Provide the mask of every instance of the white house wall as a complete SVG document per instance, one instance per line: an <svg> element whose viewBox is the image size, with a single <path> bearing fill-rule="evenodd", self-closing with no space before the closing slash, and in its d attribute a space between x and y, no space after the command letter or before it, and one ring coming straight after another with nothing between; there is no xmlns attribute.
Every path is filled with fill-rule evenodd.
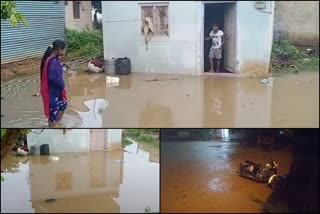
<svg viewBox="0 0 320 214"><path fill-rule="evenodd" d="M65 135L63 135L63 130L59 129L45 129L41 134L37 134L34 132L40 132L42 129L33 129L32 132L27 135L28 146L30 150L32 145L49 144L50 153L73 152L87 152L89 149L89 129L77 129L67 130Z"/></svg>
<svg viewBox="0 0 320 214"><path fill-rule="evenodd" d="M239 1L235 4L237 4L237 51L238 56L237 67L241 76L267 76L268 72L272 46L273 34L274 8L274 1L266 1L266 8L260 11L255 8L255 1Z"/></svg>
<svg viewBox="0 0 320 214"><path fill-rule="evenodd" d="M199 1L167 1L169 4L168 14L169 22L169 37L153 37L149 44L149 49L145 51L144 39L141 33L141 13L139 3L145 3L153 1L132 1L128 2L118 1L103 1L102 4L103 13L104 53L105 58L114 57L130 57L132 65L132 72L160 73L183 74L201 74L203 71L203 44L203 34L201 29L203 28L203 2ZM255 1L238 1L236 4L236 50L236 69L241 76L267 76L268 72L273 36L274 5L274 1L266 1L266 8L260 11L255 8Z"/></svg>
<svg viewBox="0 0 320 214"><path fill-rule="evenodd" d="M77 30L82 30L86 28L87 27L92 27L92 10L91 1L80 1L80 18L78 19L74 19L73 12L73 1L68 1L68 3L65 7L65 20L66 28Z"/></svg>
<svg viewBox="0 0 320 214"><path fill-rule="evenodd" d="M107 139L108 143L107 146L108 150L116 150L121 148L122 131L122 129L108 129L107 134Z"/></svg>
<svg viewBox="0 0 320 214"><path fill-rule="evenodd" d="M197 43L198 35L197 28L198 2L194 1L187 1L183 2L173 1L169 1L169 8L168 12L169 22L169 36L153 37L149 44L149 48L146 52L145 47L144 38L141 33L141 20L136 20L141 18L141 13L139 3L152 2L150 1L102 1L102 8L103 11L104 53L105 58L114 57L127 57L131 59L132 67L132 72L163 73L188 74L197 74L197 65L196 61L197 57Z"/></svg>

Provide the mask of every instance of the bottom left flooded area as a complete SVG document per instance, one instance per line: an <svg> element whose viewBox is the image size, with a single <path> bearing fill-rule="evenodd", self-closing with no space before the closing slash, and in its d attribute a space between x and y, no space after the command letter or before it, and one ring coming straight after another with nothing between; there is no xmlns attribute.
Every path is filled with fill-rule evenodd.
<svg viewBox="0 0 320 214"><path fill-rule="evenodd" d="M133 212L144 213L159 212L159 129L1 129L1 213L83 212L88 213L94 212L113 213Z"/></svg>

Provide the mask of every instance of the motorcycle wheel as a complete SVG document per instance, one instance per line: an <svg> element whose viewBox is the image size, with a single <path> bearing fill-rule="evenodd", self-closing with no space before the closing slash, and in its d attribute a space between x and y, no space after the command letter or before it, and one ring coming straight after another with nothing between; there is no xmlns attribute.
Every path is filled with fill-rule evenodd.
<svg viewBox="0 0 320 214"><path fill-rule="evenodd" d="M284 176L279 175L275 176L274 180L273 178L269 185L272 189L276 189L277 190L285 188L286 184L286 178Z"/></svg>
<svg viewBox="0 0 320 214"><path fill-rule="evenodd" d="M245 175L248 173L248 169L249 165L245 164L241 165L240 166L240 175L244 176Z"/></svg>

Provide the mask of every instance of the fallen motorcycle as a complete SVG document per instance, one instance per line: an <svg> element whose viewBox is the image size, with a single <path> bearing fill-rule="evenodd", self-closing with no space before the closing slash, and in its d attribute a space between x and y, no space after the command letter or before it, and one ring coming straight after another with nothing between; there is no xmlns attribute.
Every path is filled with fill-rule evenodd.
<svg viewBox="0 0 320 214"><path fill-rule="evenodd" d="M275 189L280 189L284 188L286 184L287 179L286 175L278 174L279 164L272 160L272 159L267 163L257 163L247 160L245 162L240 164L239 170L239 174L240 176L254 181L263 183L267 183L270 188Z"/></svg>

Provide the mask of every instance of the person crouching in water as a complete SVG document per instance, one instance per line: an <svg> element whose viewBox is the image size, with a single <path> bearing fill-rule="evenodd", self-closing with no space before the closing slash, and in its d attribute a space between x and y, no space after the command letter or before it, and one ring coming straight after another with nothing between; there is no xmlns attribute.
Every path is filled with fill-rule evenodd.
<svg viewBox="0 0 320 214"><path fill-rule="evenodd" d="M43 102L45 116L48 118L48 124L49 128L56 127L57 123L61 120L65 111L67 107L67 101L65 84L63 78L63 69L59 59L63 55L65 47L65 42L61 40L55 40L47 49L43 56L41 63L40 70L41 83L40 90Z"/></svg>

